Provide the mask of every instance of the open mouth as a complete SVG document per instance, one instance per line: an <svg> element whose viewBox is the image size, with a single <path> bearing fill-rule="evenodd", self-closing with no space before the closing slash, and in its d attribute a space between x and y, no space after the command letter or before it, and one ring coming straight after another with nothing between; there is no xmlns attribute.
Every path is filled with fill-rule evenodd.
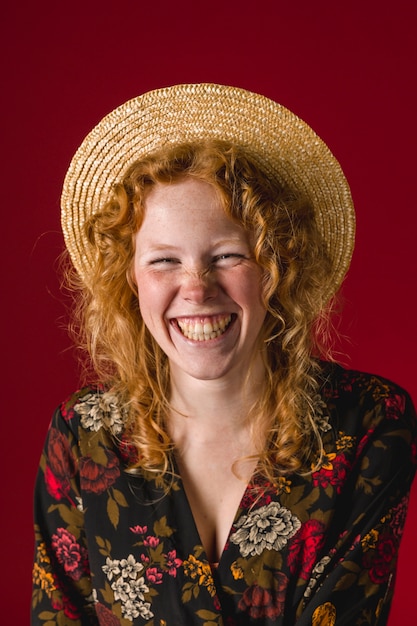
<svg viewBox="0 0 417 626"><path fill-rule="evenodd" d="M220 315L207 317L193 318L181 318L176 320L178 327L183 335L187 338L196 341L208 341L217 338L226 332L232 321L237 316L229 314L230 315Z"/></svg>

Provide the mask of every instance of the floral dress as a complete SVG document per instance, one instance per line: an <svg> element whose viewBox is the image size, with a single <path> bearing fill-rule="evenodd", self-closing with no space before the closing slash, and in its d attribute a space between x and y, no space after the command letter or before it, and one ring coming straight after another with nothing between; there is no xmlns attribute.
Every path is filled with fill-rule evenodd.
<svg viewBox="0 0 417 626"><path fill-rule="evenodd" d="M112 393L91 389L81 390L60 406L51 423L40 465L35 494L35 522L36 548L33 575L32 626L78 626L82 625L123 626L268 626L315 626L385 624L392 598L398 549L404 524L410 487L416 467L416 420L408 394L393 384L377 377L326 365L317 406L326 454L320 468L306 474L282 477L273 485L258 477L247 486L218 565L214 567L207 560L180 477L174 479L167 494L158 480L124 471L135 453L123 433L124 415Z"/></svg>

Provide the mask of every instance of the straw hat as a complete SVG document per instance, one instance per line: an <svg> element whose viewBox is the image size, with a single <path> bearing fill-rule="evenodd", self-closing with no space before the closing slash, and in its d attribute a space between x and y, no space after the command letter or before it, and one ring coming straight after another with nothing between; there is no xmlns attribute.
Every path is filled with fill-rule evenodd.
<svg viewBox="0 0 417 626"><path fill-rule="evenodd" d="M327 147L308 125L284 107L265 97L239 88L210 84L185 84L148 92L123 104L100 121L84 140L71 162L64 183L61 201L64 238L72 260L82 279L87 283L89 269L94 262L96 251L89 243L84 232L84 223L90 214L98 210L108 198L113 184L121 180L128 167L136 160L165 145L211 138L227 140L244 147L255 162L264 172L288 188L301 191L310 201L315 209L318 225L324 237L333 266L333 275L330 285L323 286L327 298L336 292L344 277L349 266L354 244L355 217L350 190L339 164Z"/></svg>

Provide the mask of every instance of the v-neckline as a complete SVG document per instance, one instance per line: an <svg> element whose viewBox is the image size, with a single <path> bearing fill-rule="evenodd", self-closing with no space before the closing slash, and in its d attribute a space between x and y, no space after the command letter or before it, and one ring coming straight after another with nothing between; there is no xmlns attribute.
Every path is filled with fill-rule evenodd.
<svg viewBox="0 0 417 626"><path fill-rule="evenodd" d="M195 548L196 546L200 546L202 550L201 555L207 563L211 566L215 564L217 570L221 569L221 566L226 549L231 537L233 529L241 515L244 508L242 504L246 498L249 490L253 487L255 480L257 464L249 480L245 485L236 510L234 514L228 529L226 538L220 553L215 556L219 557L211 561L208 557L207 547L202 540L200 531L198 527L188 495L176 460L174 460L175 473L178 477L180 485L180 491L183 501L183 506L179 506L180 510L175 512L177 517L183 517L184 508L186 512L186 517L192 524L194 535L194 541L188 541L186 536L183 544L189 546L190 550ZM180 524L178 530L181 534L189 525L185 523L184 525Z"/></svg>

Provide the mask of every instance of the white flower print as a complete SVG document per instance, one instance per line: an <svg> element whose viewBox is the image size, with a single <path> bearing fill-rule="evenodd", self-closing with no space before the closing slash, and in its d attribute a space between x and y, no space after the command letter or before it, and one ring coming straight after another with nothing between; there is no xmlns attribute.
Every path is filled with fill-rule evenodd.
<svg viewBox="0 0 417 626"><path fill-rule="evenodd" d="M318 428L321 432L327 432L331 430L331 426L329 422L330 418L327 405L319 394L317 394L314 399L315 417L315 421Z"/></svg>
<svg viewBox="0 0 417 626"><path fill-rule="evenodd" d="M86 599L87 603L90 604L96 604L98 601L98 597L97 590L95 589L93 589L91 593Z"/></svg>
<svg viewBox="0 0 417 626"><path fill-rule="evenodd" d="M145 584L145 580L144 577L142 577L130 583L131 591L134 597L136 597L143 601L145 600L144 594L148 592L149 590L148 586Z"/></svg>
<svg viewBox="0 0 417 626"><path fill-rule="evenodd" d="M84 511L83 501L81 497L76 497L75 499L77 504L76 508L81 512L85 512Z"/></svg>
<svg viewBox="0 0 417 626"><path fill-rule="evenodd" d="M121 571L119 567L120 561L118 560L111 560L108 556L106 559L106 565L102 566L102 570L106 575L109 581L110 581L115 577L119 575Z"/></svg>
<svg viewBox="0 0 417 626"><path fill-rule="evenodd" d="M121 407L119 400L116 395L109 392L103 393L89 393L82 397L78 403L73 408L81 415L81 422L84 428L97 432L103 427L107 428L115 435L119 434L122 430L125 422L126 414L126 410Z"/></svg>
<svg viewBox="0 0 417 626"><path fill-rule="evenodd" d="M131 600L127 600L122 606L122 613L127 620L128 618L131 622L132 620L139 616L138 603L135 602Z"/></svg>
<svg viewBox="0 0 417 626"><path fill-rule="evenodd" d="M151 606L149 602L144 602L139 604L138 603L138 607L139 613L142 618L146 620L152 619L154 616L152 612L150 610L150 606Z"/></svg>
<svg viewBox="0 0 417 626"><path fill-rule="evenodd" d="M129 555L127 559L122 559L120 562L121 572L122 578L127 578L136 579L136 575L144 569L144 567L141 563L137 563L133 555Z"/></svg>
<svg viewBox="0 0 417 626"><path fill-rule="evenodd" d="M307 598L311 596L313 590L317 584L318 580L325 570L326 566L330 563L331 559L330 556L325 556L316 564L312 571L310 580L306 589L303 596Z"/></svg>
<svg viewBox="0 0 417 626"><path fill-rule="evenodd" d="M116 600L120 600L125 604L128 600L130 595L131 589L128 581L122 577L120 577L111 583L111 587L114 592L114 596Z"/></svg>
<svg viewBox="0 0 417 626"><path fill-rule="evenodd" d="M135 557L131 554L122 560L106 558L106 564L102 566L102 570L106 575L114 594L115 600L121 601L121 608L123 616L128 620L132 621L138 617L148 620L153 619L153 614L150 609L151 603L145 601L145 594L149 593L149 587L145 584L145 580L144 576L138 576L144 568L143 564L136 561Z"/></svg>
<svg viewBox="0 0 417 626"><path fill-rule="evenodd" d="M251 512L247 515L243 515L236 524L238 530L230 536L230 540L238 546L243 557L259 555L265 550L280 550L285 546L289 539L295 535L301 525L301 521L287 509L276 502L271 503Z"/></svg>

